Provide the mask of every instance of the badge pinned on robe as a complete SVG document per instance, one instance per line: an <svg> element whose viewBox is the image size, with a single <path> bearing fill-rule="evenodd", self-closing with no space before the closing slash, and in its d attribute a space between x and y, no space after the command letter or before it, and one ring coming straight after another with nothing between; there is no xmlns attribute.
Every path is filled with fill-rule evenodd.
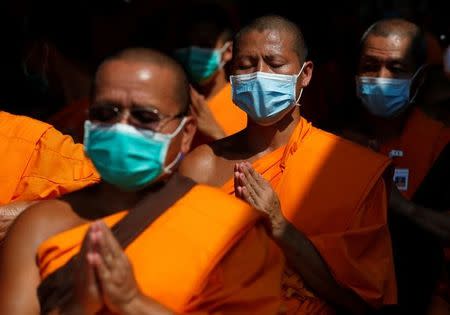
<svg viewBox="0 0 450 315"><path fill-rule="evenodd" d="M407 191L408 189L409 173L409 169L405 168L395 168L394 172L394 176L393 179L399 191Z"/></svg>

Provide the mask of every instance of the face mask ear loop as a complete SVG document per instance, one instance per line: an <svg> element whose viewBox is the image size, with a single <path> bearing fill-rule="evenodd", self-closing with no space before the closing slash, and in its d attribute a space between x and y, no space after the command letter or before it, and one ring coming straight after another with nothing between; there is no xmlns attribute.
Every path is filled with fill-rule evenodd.
<svg viewBox="0 0 450 315"><path fill-rule="evenodd" d="M167 174L171 174L173 171L173 167L176 165L183 159L184 155L182 152L179 152L176 157L170 164L165 167L164 168L164 173Z"/></svg>
<svg viewBox="0 0 450 315"><path fill-rule="evenodd" d="M169 138L172 139L177 136L184 126L187 120L186 116L185 118L184 116L183 118L176 130L172 133L167 136L171 137Z"/></svg>
<svg viewBox="0 0 450 315"><path fill-rule="evenodd" d="M299 102L302 95L303 89L304 88L301 88L299 94L298 98L296 100L295 105L297 106L301 106L301 104ZM304 68L306 64L305 62L304 62L301 69L297 75L297 81L298 79L298 78L301 74L302 73Z"/></svg>
<svg viewBox="0 0 450 315"><path fill-rule="evenodd" d="M166 174L170 174L172 173L172 169L184 156L185 155L181 152L179 152L177 156L170 164L165 167L164 166L164 171ZM180 124L175 131L171 134L168 136L172 139L177 136L184 126L188 118L184 117L181 122ZM170 147L170 142L169 145Z"/></svg>
<svg viewBox="0 0 450 315"><path fill-rule="evenodd" d="M411 85L412 83L420 72L421 71L427 66L424 64L419 67L411 78ZM417 96L419 89L423 83L423 81L416 89L416 90L413 96L410 98L409 103L414 103L415 99Z"/></svg>
<svg viewBox="0 0 450 315"><path fill-rule="evenodd" d="M222 60L222 55L225 50L231 45L231 41L227 41L222 47L222 48L219 49L221 60L220 64L219 65L219 69L223 68L225 64L225 61Z"/></svg>

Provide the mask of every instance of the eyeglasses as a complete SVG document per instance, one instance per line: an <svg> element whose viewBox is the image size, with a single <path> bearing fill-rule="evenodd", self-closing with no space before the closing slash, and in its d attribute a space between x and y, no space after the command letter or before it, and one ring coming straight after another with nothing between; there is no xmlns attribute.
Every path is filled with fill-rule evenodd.
<svg viewBox="0 0 450 315"><path fill-rule="evenodd" d="M131 119L131 123L140 127L153 130L159 130L163 127L162 122L166 123L174 119L181 118L188 113L184 111L176 115L165 115L161 113L156 109L152 109L152 108L135 106L125 110L121 105L107 105L92 105L88 112L89 119L105 123L113 123L120 120L126 110L128 111Z"/></svg>

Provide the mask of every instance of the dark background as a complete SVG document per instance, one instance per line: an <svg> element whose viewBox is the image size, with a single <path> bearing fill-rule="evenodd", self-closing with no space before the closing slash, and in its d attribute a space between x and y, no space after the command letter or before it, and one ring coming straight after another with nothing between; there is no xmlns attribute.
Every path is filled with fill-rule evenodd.
<svg viewBox="0 0 450 315"><path fill-rule="evenodd" d="M62 87L64 80L48 78L48 90L44 92L22 74L24 60L34 60L36 72L40 73L45 60L42 43L50 43L52 49L68 60L87 77L92 77L95 68L102 59L120 49L131 46L142 46L156 48L170 53L174 47L173 36L181 26L178 16L183 14L183 7L194 0L120 0L67 0L63 1L49 0L2 0L0 6L0 32L2 43L0 54L1 71L0 82L0 108L16 113L28 115L45 120L71 101ZM311 87L305 94L306 112L317 125L327 126L346 112L354 91L352 86L359 39L365 29L376 20L386 17L402 17L421 25L444 49L448 44L450 14L444 1L407 0L389 1L327 1L313 0L309 1L281 0L272 1L218 0L227 12L235 29L257 16L270 13L284 15L302 27L309 50L309 57L316 65ZM51 71L69 75L70 71L56 64Z"/></svg>

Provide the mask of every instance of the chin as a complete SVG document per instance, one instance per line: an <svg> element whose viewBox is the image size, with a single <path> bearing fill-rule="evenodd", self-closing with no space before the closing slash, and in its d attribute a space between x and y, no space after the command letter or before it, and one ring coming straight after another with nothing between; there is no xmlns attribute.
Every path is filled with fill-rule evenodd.
<svg viewBox="0 0 450 315"><path fill-rule="evenodd" d="M284 119L285 117L290 116L291 116L292 111L297 107L293 106L295 107L285 109L285 110L278 113L270 117L265 118L256 120L251 120L256 124L262 126L270 126L275 124Z"/></svg>

